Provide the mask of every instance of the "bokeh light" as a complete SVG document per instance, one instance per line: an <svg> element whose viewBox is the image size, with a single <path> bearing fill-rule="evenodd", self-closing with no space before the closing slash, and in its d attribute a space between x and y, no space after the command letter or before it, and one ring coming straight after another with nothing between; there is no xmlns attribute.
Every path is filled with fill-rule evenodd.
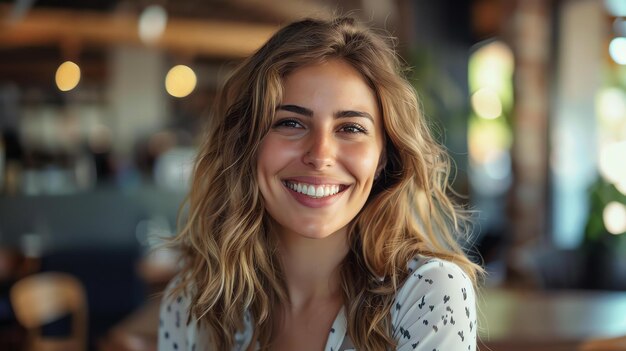
<svg viewBox="0 0 626 351"><path fill-rule="evenodd" d="M623 234L626 230L626 206L620 203L614 201L606 205L603 211L603 220L605 227L609 233L614 234Z"/></svg>
<svg viewBox="0 0 626 351"><path fill-rule="evenodd" d="M623 184L626 180L626 142L617 142L605 145L600 151L599 168L601 175L608 181L614 184Z"/></svg>
<svg viewBox="0 0 626 351"><path fill-rule="evenodd" d="M491 89L487 88L482 88L477 91L471 96L471 103L474 110L478 116L487 119L494 119L499 117L502 113L502 104L499 97L497 93Z"/></svg>
<svg viewBox="0 0 626 351"><path fill-rule="evenodd" d="M165 9L158 5L150 5L143 10L139 18L138 27L139 37L144 43L151 44L157 41L162 36L167 24L167 13Z"/></svg>
<svg viewBox="0 0 626 351"><path fill-rule="evenodd" d="M622 181L624 182L619 182L615 184L617 190L624 195L626 195L626 180Z"/></svg>
<svg viewBox="0 0 626 351"><path fill-rule="evenodd" d="M197 81L196 76L193 70L187 66L183 65L177 65L171 69L167 74L165 81L165 86L168 93L173 96L181 98L186 96L190 94L194 89Z"/></svg>
<svg viewBox="0 0 626 351"><path fill-rule="evenodd" d="M626 17L626 1L622 0L604 0L604 3L605 7L610 14L616 17Z"/></svg>
<svg viewBox="0 0 626 351"><path fill-rule="evenodd" d="M510 131L501 119L494 120L480 119L473 119L469 121L468 140L468 147L471 160L478 164L486 164L492 162L495 155L499 155L503 151L508 151L512 143L512 136Z"/></svg>
<svg viewBox="0 0 626 351"><path fill-rule="evenodd" d="M611 87L602 90L598 93L596 103L596 109L598 117L603 121L611 124L626 120L626 93L619 88Z"/></svg>
<svg viewBox="0 0 626 351"><path fill-rule="evenodd" d="M617 63L621 65L626 65L626 37L617 37L612 39L609 45L609 52L612 59Z"/></svg>
<svg viewBox="0 0 626 351"><path fill-rule="evenodd" d="M474 92L484 88L489 88L497 94L504 109L512 106L513 100L513 92L512 79L514 68L514 58L512 50L503 42L495 40L484 44L478 44L479 47L470 57L468 68L468 80L470 91Z"/></svg>
<svg viewBox="0 0 626 351"><path fill-rule="evenodd" d="M80 67L75 63L70 61L66 61L59 66L56 72L55 77L55 81L57 86L59 90L64 91L68 91L74 89L78 84L81 78L81 74Z"/></svg>

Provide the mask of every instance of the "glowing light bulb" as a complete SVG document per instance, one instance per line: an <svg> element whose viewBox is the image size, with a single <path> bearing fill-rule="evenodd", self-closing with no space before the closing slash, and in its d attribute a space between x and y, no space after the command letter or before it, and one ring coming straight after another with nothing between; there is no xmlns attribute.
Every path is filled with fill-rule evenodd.
<svg viewBox="0 0 626 351"><path fill-rule="evenodd" d="M165 9L158 5L150 5L143 10L139 18L138 27L139 36L142 41L148 44L151 44L157 41L163 33L167 24L167 13Z"/></svg>
<svg viewBox="0 0 626 351"><path fill-rule="evenodd" d="M626 206L620 203L616 202L611 202L606 205L603 211L603 220L605 227L609 233L617 235L626 232Z"/></svg>
<svg viewBox="0 0 626 351"><path fill-rule="evenodd" d="M609 45L609 52L612 59L617 63L621 65L626 65L626 37L617 37L612 39Z"/></svg>
<svg viewBox="0 0 626 351"><path fill-rule="evenodd" d="M56 72L55 77L55 81L58 88L62 91L68 91L74 89L78 84L80 80L81 76L81 72L79 66L73 62L69 61L66 61L59 66Z"/></svg>
<svg viewBox="0 0 626 351"><path fill-rule="evenodd" d="M190 94L194 89L197 81L196 76L193 70L187 66L183 65L177 65L168 72L166 76L165 83L166 91L172 96L181 98L186 96Z"/></svg>
<svg viewBox="0 0 626 351"><path fill-rule="evenodd" d="M603 147L600 154L599 165L600 174L608 181L615 184L621 184L626 182L626 162L624 162L624 155L626 155L626 141L622 142L612 143Z"/></svg>
<svg viewBox="0 0 626 351"><path fill-rule="evenodd" d="M481 88L474 93L471 97L471 103L474 110L478 116L487 119L494 119L499 117L502 113L502 104L499 97L497 93L491 89L487 88Z"/></svg>
<svg viewBox="0 0 626 351"><path fill-rule="evenodd" d="M597 96L596 103L596 108L598 116L603 120L609 123L613 123L621 121L622 119L626 119L626 95L622 89L613 87L614 88L608 88L601 90Z"/></svg>

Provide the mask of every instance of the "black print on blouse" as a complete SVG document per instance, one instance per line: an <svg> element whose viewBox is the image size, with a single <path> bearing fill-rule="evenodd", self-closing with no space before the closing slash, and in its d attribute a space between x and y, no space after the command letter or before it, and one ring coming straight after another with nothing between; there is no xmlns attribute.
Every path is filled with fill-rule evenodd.
<svg viewBox="0 0 626 351"><path fill-rule="evenodd" d="M464 302L467 298L467 293L465 288L463 288L461 289L463 296L463 297Z"/></svg>
<svg viewBox="0 0 626 351"><path fill-rule="evenodd" d="M470 322L469 327L471 332L473 329L473 324L470 320Z"/></svg>
<svg viewBox="0 0 626 351"><path fill-rule="evenodd" d="M455 321L453 317L450 318L450 323L453 325L455 325Z"/></svg>
<svg viewBox="0 0 626 351"><path fill-rule="evenodd" d="M448 274L448 277L451 279L453 279L453 275L452 274Z"/></svg>
<svg viewBox="0 0 626 351"><path fill-rule="evenodd" d="M445 294L443 298L444 304L448 302L450 300L450 296L446 295Z"/></svg>
<svg viewBox="0 0 626 351"><path fill-rule="evenodd" d="M174 342L173 345L173 347L176 351L178 348L178 344Z"/></svg>
<svg viewBox="0 0 626 351"><path fill-rule="evenodd" d="M428 320L424 320L423 323L424 325L428 325L429 321L428 323Z"/></svg>
<svg viewBox="0 0 626 351"><path fill-rule="evenodd" d="M442 315L441 318L443 322L444 326L447 325L448 321L448 315L446 314L447 315Z"/></svg>
<svg viewBox="0 0 626 351"><path fill-rule="evenodd" d="M469 318L470 313L468 307L465 307L465 310L467 318Z"/></svg>
<svg viewBox="0 0 626 351"><path fill-rule="evenodd" d="M180 326L180 311L176 311L176 316L175 325L178 329Z"/></svg>
<svg viewBox="0 0 626 351"><path fill-rule="evenodd" d="M425 279L425 281L431 285L433 284L433 280L431 279Z"/></svg>
<svg viewBox="0 0 626 351"><path fill-rule="evenodd" d="M431 312L433 311L434 307L434 305L429 305L429 308Z"/></svg>
<svg viewBox="0 0 626 351"><path fill-rule="evenodd" d="M435 332L438 332L438 327L435 325L432 326L432 327Z"/></svg>
<svg viewBox="0 0 626 351"><path fill-rule="evenodd" d="M331 328L330 331L331 333L335 333L335 329L333 328Z"/></svg>
<svg viewBox="0 0 626 351"><path fill-rule="evenodd" d="M169 332L166 331L164 335L167 340L169 337Z"/></svg>
<svg viewBox="0 0 626 351"><path fill-rule="evenodd" d="M412 344L411 345L413 349L416 349L417 345L418 347L419 342Z"/></svg>
<svg viewBox="0 0 626 351"><path fill-rule="evenodd" d="M453 311L451 307L449 306L447 306L446 309L446 311L451 312L449 313L453 314Z"/></svg>
<svg viewBox="0 0 626 351"><path fill-rule="evenodd" d="M422 309L425 304L425 296L423 296L420 303L418 305L419 309Z"/></svg>
<svg viewBox="0 0 626 351"><path fill-rule="evenodd" d="M396 310L400 311L399 310L401 309L401 305L398 303L397 302L395 306Z"/></svg>
<svg viewBox="0 0 626 351"><path fill-rule="evenodd" d="M411 336L408 330L407 330L402 327L400 327L400 333L402 336L403 337L409 339L411 338Z"/></svg>
<svg viewBox="0 0 626 351"><path fill-rule="evenodd" d="M463 340L464 342L464 335L463 331L459 331L457 334L460 336L462 342Z"/></svg>

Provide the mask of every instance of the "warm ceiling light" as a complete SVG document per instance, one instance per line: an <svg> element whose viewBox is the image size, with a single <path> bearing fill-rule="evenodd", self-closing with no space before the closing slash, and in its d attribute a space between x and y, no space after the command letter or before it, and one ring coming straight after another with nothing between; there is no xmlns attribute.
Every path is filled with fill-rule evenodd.
<svg viewBox="0 0 626 351"><path fill-rule="evenodd" d="M150 44L156 42L162 35L166 27L167 21L167 13L165 9L158 5L150 5L143 10L139 18L138 29L140 39L145 43Z"/></svg>
<svg viewBox="0 0 626 351"><path fill-rule="evenodd" d="M174 67L167 73L165 81L165 86L168 93L173 96L181 98L186 96L190 94L194 89L196 85L196 76L193 70L187 66L183 65L178 65Z"/></svg>
<svg viewBox="0 0 626 351"><path fill-rule="evenodd" d="M471 96L471 103L474 110L478 116L487 119L494 119L498 117L502 114L502 104L499 97L497 93L491 89L487 88L482 88L477 91Z"/></svg>
<svg viewBox="0 0 626 351"><path fill-rule="evenodd" d="M80 80L81 74L80 69L78 65L70 61L66 61L59 66L56 72L55 79L56 84L58 88L62 91L68 91L74 89L78 84Z"/></svg>

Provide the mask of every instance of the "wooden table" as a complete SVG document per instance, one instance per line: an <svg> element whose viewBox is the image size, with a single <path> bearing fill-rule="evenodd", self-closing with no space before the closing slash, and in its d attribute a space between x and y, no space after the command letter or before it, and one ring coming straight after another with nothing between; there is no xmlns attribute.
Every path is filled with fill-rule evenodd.
<svg viewBox="0 0 626 351"><path fill-rule="evenodd" d="M485 290L479 296L479 336L482 341L479 345L481 349L495 351L538 350L549 350L553 351L568 350L626 350L626 292L574 291L534 292L494 290ZM608 344L598 343L598 339L614 338Z"/></svg>

